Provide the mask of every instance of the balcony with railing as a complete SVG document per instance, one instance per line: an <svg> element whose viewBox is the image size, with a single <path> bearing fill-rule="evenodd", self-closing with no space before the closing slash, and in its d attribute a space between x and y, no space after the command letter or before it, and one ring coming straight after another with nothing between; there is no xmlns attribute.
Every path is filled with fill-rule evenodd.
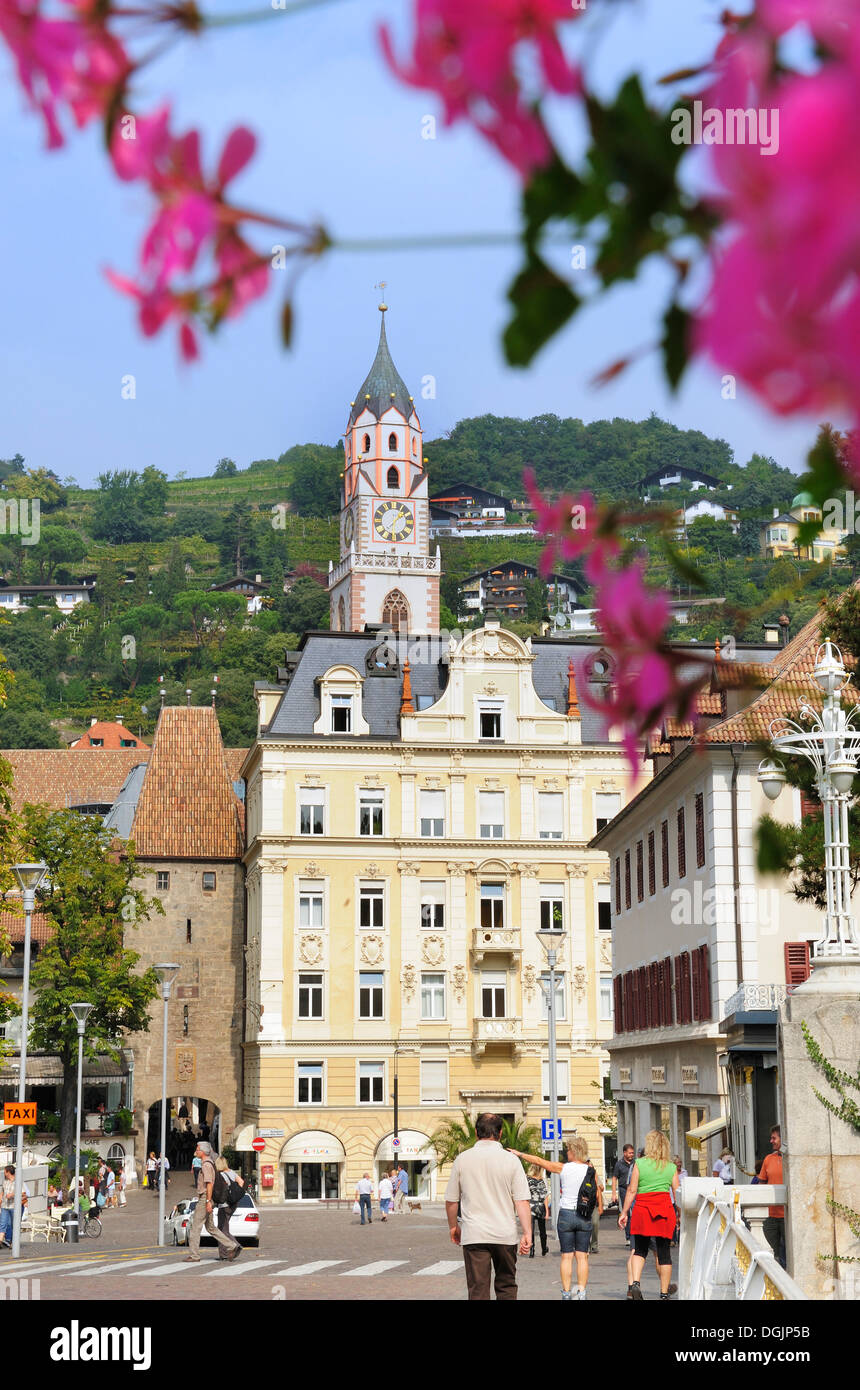
<svg viewBox="0 0 860 1390"><path fill-rule="evenodd" d="M768 1012L776 1012L787 997L788 988L785 984L765 983L743 983L726 1002L723 1012L726 1018L739 1013Z"/></svg>
<svg viewBox="0 0 860 1390"><path fill-rule="evenodd" d="M471 945L472 956L475 963L480 963L486 955L494 953L514 957L520 956L522 952L521 935L519 926L480 926L473 929Z"/></svg>
<svg viewBox="0 0 860 1390"><path fill-rule="evenodd" d="M523 1041L523 1023L519 1016L476 1018L473 1022L472 1050L474 1055L481 1056L488 1045L500 1044L512 1046L517 1053Z"/></svg>
<svg viewBox="0 0 860 1390"><path fill-rule="evenodd" d="M679 1203L682 1215L679 1257L679 1299L687 1301L805 1301L804 1293L777 1261L763 1234L763 1225L771 1205L785 1205L784 1185L724 1185L717 1179L685 1178L681 1182Z"/></svg>

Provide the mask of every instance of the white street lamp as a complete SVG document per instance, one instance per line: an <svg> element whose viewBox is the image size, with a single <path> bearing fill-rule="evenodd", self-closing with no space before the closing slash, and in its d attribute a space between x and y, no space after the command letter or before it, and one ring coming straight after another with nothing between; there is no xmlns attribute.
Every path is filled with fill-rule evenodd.
<svg viewBox="0 0 860 1390"><path fill-rule="evenodd" d="M819 649L813 674L825 696L820 713L804 702L797 721L782 716L770 724L770 735L775 750L804 758L813 765L824 818L826 906L824 935L813 944L812 957L815 967L815 981L799 986L798 990L843 992L847 986L856 987L860 962L860 940L855 919L851 915L851 885L848 824L848 808L854 779L860 762L860 728L855 721L860 717L860 705L847 712L841 705L840 694L846 683L846 673L840 651L827 638ZM758 778L767 796L774 801L786 776L778 763L768 760L760 766Z"/></svg>
<svg viewBox="0 0 860 1390"><path fill-rule="evenodd" d="M84 1002L70 1005L70 1009L76 1020L78 1035L77 1109L76 1116L75 1182L74 1189L74 1212L77 1219L79 1217L80 1158L81 1136L83 1039L88 1016L94 1005Z"/></svg>
<svg viewBox="0 0 860 1390"><path fill-rule="evenodd" d="M178 963L158 963L153 966L161 984L163 1003L163 1052L161 1104L159 1186L158 1209L158 1228L157 1245L166 1245L164 1232L165 1212L165 1183L167 1080L167 1045L168 1005L172 984L180 968Z"/></svg>
<svg viewBox="0 0 860 1390"><path fill-rule="evenodd" d="M553 1135L550 1145L552 1161L557 1163L559 1152L559 1135L556 1048L556 967L562 933L542 928L535 935L546 953L549 970L548 985L542 978L540 982L547 1006L550 1113ZM560 1175L553 1171L550 1176L552 1222L557 1225L558 1220L560 1189Z"/></svg>
<svg viewBox="0 0 860 1390"><path fill-rule="evenodd" d="M47 871L48 866L42 862L12 865L21 890L25 915L25 930L22 993L22 1012L18 1098L19 1103L25 1102L28 1033L29 1021L29 985L31 930L31 917L35 903L35 894ZM23 1126L19 1125L17 1129L13 1220L12 1258L20 1257L21 1207L23 1180Z"/></svg>

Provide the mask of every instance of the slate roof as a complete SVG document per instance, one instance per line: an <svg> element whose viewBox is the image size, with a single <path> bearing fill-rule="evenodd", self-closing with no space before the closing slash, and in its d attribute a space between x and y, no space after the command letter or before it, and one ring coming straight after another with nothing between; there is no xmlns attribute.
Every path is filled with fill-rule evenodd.
<svg viewBox="0 0 860 1390"><path fill-rule="evenodd" d="M52 810L63 810L72 805L96 804L111 805L116 799L131 769L137 764L148 762L152 750L144 747L135 749L75 749L53 750L36 749L4 750L3 756L10 762L13 770L12 802L14 809L19 810L24 803L45 804Z"/></svg>
<svg viewBox="0 0 860 1390"><path fill-rule="evenodd" d="M149 764L135 812L131 832L138 858L228 860L240 858L244 847L239 803L232 784L234 775L224 751L214 707L165 706L160 714Z"/></svg>
<svg viewBox="0 0 860 1390"><path fill-rule="evenodd" d="M415 408L407 387L395 367L388 348L384 312L381 321L379 341L375 358L370 370L356 395L349 420L351 426L366 408L378 419L393 406L408 420Z"/></svg>

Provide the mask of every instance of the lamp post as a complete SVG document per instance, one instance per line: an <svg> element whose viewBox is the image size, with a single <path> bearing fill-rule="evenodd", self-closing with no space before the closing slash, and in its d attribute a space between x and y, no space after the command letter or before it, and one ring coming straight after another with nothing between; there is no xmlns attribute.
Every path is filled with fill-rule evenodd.
<svg viewBox="0 0 860 1390"><path fill-rule="evenodd" d="M35 893L47 871L47 864L41 863L14 864L13 869L21 889L25 916L25 930L22 993L22 1015L18 1101L24 1103L26 1094L26 1079L29 1008L28 994L29 988L31 930L31 917L35 903ZM21 1204L23 1180L23 1126L19 1125L17 1129L13 1219L12 1258L20 1257Z"/></svg>
<svg viewBox="0 0 860 1390"><path fill-rule="evenodd" d="M164 1233L165 1209L165 1188L166 1124L167 1088L167 1043L168 1005L172 984L180 968L178 963L158 963L153 967L158 976L161 985L163 1002L163 1042L161 1108L158 1216L158 1228L157 1245L166 1245Z"/></svg>
<svg viewBox="0 0 860 1390"><path fill-rule="evenodd" d="M815 984L808 980L797 990L823 992L843 992L847 986L855 987L860 979L860 940L855 919L851 915L851 886L848 823L848 808L860 756L860 729L857 725L859 706L847 712L841 706L840 693L846 683L846 673L840 651L827 638L819 649L813 674L825 697L820 713L804 702L796 720L780 717L770 724L771 742L777 751L807 759L815 769L817 790L822 804L824 820L826 905L824 934L813 944L812 959L815 966ZM758 780L769 800L776 800L787 778L780 762L768 758L759 765Z"/></svg>
<svg viewBox="0 0 860 1390"><path fill-rule="evenodd" d="M76 1116L75 1182L74 1189L74 1216L79 1217L80 1156L81 1138L83 1038L88 1016L94 1005L82 1002L70 1005L70 1009L76 1020L78 1035L77 1109Z"/></svg>
<svg viewBox="0 0 860 1390"><path fill-rule="evenodd" d="M555 969L558 957L559 932L542 929L535 934L546 953L549 970L549 982L540 981L547 1006L549 1066L550 1117L552 1121L553 1136L550 1145L552 1161L558 1162L559 1142L556 1049L556 978ZM557 1223L559 1207L560 1181L559 1174L554 1172L550 1174L552 1220Z"/></svg>

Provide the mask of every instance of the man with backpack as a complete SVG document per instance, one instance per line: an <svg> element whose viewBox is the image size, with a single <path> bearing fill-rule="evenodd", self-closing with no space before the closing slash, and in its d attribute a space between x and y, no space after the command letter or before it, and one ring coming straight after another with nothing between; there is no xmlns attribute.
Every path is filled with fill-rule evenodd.
<svg viewBox="0 0 860 1390"><path fill-rule="evenodd" d="M224 1235L229 1236L230 1221L244 1194L243 1181L239 1174L230 1168L224 1156L219 1156L215 1161L216 1175L212 1190L212 1200L218 1211L218 1226ZM219 1260L226 1261L232 1257L221 1249L219 1253Z"/></svg>
<svg viewBox="0 0 860 1390"><path fill-rule="evenodd" d="M226 1252L226 1258L230 1260L237 1258L242 1249L239 1243L221 1231L215 1224L213 1218L214 1205L212 1196L216 1178L215 1156L208 1141L200 1141L197 1146L195 1156L201 1160L197 1181L198 1196L188 1237L189 1253L184 1262L200 1262L200 1238L203 1229L215 1239L221 1250Z"/></svg>

